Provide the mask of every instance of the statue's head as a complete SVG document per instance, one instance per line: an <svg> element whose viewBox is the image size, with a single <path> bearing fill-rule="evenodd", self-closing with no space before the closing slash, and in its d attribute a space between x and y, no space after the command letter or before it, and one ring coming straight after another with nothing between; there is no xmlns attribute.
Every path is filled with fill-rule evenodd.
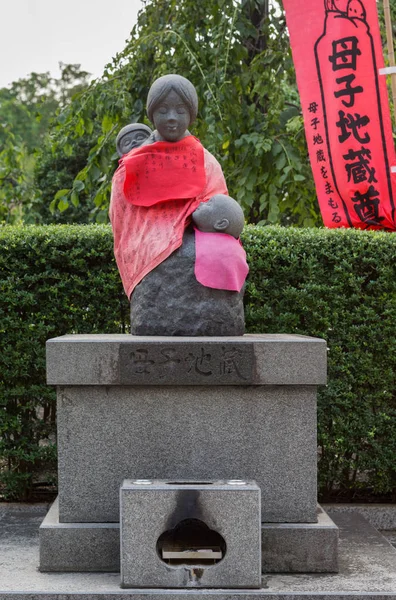
<svg viewBox="0 0 396 600"><path fill-rule="evenodd" d="M149 91L147 101L147 113L149 118L153 123L161 138L167 141L176 142L184 137L188 127L196 119L198 108L198 98L195 88L189 80L179 75L169 74L155 80Z"/></svg>
<svg viewBox="0 0 396 600"><path fill-rule="evenodd" d="M121 157L123 156L133 149L140 146L151 134L152 130L144 124L140 123L131 123L122 128L118 134L116 140L116 147L118 155Z"/></svg>
<svg viewBox="0 0 396 600"><path fill-rule="evenodd" d="M193 224L201 231L211 233L217 232L220 233L226 233L238 239L244 227L244 215L241 207L235 200L228 196L221 194L216 194L210 198L207 202L202 202L192 215Z"/></svg>

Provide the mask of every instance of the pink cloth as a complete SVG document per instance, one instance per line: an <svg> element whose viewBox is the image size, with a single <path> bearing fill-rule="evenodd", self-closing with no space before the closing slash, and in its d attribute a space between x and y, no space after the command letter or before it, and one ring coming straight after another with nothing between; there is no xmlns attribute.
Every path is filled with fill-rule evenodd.
<svg viewBox="0 0 396 600"><path fill-rule="evenodd" d="M124 288L125 292L129 298L135 287L145 276L165 259L182 244L182 240L185 229L191 220L191 215L201 202L205 202L215 194L228 194L220 163L204 148L204 162L206 178L206 183L201 193L193 198L170 200L146 207L134 205L126 199L123 188L125 176L125 167L122 160L113 177L111 197L109 214L113 230L114 242L114 253Z"/></svg>
<svg viewBox="0 0 396 600"><path fill-rule="evenodd" d="M233 291L241 291L249 271L249 268L246 261L246 254L240 242L230 235L222 233L208 233L202 232L195 228L195 249L196 253L195 270L195 275L198 282L207 287L218 289Z"/></svg>

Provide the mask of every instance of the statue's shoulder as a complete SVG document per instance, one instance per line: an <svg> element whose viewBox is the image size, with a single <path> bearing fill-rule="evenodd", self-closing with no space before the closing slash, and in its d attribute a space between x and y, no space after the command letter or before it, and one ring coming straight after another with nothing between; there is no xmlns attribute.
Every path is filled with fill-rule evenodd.
<svg viewBox="0 0 396 600"><path fill-rule="evenodd" d="M219 162L211 152L209 152L204 146L204 155L205 169L208 171L218 172L218 171L222 172L222 168Z"/></svg>

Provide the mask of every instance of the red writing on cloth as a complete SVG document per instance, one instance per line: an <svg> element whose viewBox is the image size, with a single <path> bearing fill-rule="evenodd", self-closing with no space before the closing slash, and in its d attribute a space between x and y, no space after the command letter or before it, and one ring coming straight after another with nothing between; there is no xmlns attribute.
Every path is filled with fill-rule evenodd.
<svg viewBox="0 0 396 600"><path fill-rule="evenodd" d="M310 159L323 221L326 227L353 227L363 229L379 229L396 230L395 202L396 198L396 176L390 169L396 164L385 76L379 75L379 69L384 66L376 5L376 0L306 0L303 8L294 0L285 0L284 4L303 111Z"/></svg>
<svg viewBox="0 0 396 600"><path fill-rule="evenodd" d="M195 197L201 193L206 183L204 163L204 148L194 136L188 136L176 143L168 142L159 142L140 147L127 154L122 160L125 167L124 194L127 200L138 206L151 206L160 202Z"/></svg>
<svg viewBox="0 0 396 600"><path fill-rule="evenodd" d="M125 167L122 160L113 177L110 207L110 218L112 226L114 239L114 252L117 264L126 294L129 298L136 285L153 269L164 260L181 245L185 229L191 220L191 215L200 203L209 200L214 194L227 194L226 183L219 163L209 152L202 148L204 158L205 186L195 197L184 199L170 199L148 206L133 205L126 197L124 192L125 172Z"/></svg>

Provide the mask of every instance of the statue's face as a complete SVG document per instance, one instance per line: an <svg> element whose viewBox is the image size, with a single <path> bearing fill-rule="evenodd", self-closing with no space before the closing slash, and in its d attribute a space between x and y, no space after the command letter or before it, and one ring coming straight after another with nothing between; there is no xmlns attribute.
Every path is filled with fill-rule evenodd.
<svg viewBox="0 0 396 600"><path fill-rule="evenodd" d="M124 155L131 151L133 149L140 146L149 136L149 133L143 130L136 129L127 133L123 136L121 138L118 143L118 147L121 154Z"/></svg>
<svg viewBox="0 0 396 600"><path fill-rule="evenodd" d="M192 219L197 228L201 231L206 232L215 232L216 230L214 226L216 221L219 218L218 211L215 206L213 199L212 198L206 202L201 202L192 215Z"/></svg>
<svg viewBox="0 0 396 600"><path fill-rule="evenodd" d="M176 142L183 138L190 121L189 109L177 93L172 89L168 94L155 109L153 112L153 121L156 129L163 139L170 142Z"/></svg>

